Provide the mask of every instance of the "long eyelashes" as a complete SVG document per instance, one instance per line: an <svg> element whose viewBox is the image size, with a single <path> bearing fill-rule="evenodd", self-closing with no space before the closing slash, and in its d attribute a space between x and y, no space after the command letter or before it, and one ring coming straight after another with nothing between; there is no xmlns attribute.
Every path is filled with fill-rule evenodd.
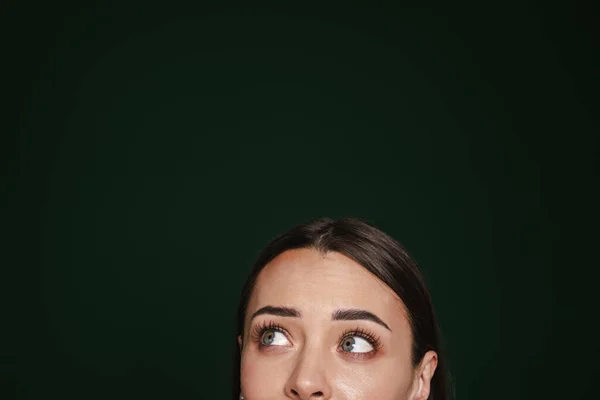
<svg viewBox="0 0 600 400"><path fill-rule="evenodd" d="M342 341L349 337L359 337L367 341L373 348L373 350L367 353L357 353L343 352L357 358L364 358L377 352L382 346L381 342L379 337L370 331L360 327L357 328L344 331L340 337L338 342L341 346ZM254 326L251 332L252 340L257 343L262 347L270 347L262 343L262 338L265 333L269 331L274 331L281 332L289 338L290 336L288 332L279 324L273 321L263 321L262 323Z"/></svg>
<svg viewBox="0 0 600 400"><path fill-rule="evenodd" d="M355 336L360 337L366 340L373 348L375 352L380 349L382 345L379 337L373 333L361 327L356 327L358 328L348 330L343 333L341 337L340 342L344 340L344 339L348 337Z"/></svg>
<svg viewBox="0 0 600 400"><path fill-rule="evenodd" d="M262 323L254 326L251 334L253 341L259 343L259 345L262 345L261 340L265 332L272 330L277 331L289 336L288 332L282 327L278 323L270 321L271 322L263 321Z"/></svg>

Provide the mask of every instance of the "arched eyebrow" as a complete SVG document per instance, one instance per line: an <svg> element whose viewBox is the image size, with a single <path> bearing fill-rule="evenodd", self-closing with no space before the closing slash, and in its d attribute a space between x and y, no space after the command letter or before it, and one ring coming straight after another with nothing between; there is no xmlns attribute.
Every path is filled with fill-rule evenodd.
<svg viewBox="0 0 600 400"><path fill-rule="evenodd" d="M334 321L342 321L365 320L376 323L391 331L388 325L376 315L368 311L360 309L338 309L333 312L331 319ZM252 314L251 320L260 315L266 314L283 317L301 318L302 314L300 311L292 307L278 306L272 306L268 305L261 308Z"/></svg>
<svg viewBox="0 0 600 400"><path fill-rule="evenodd" d="M360 309L341 309L335 310L332 314L332 320L336 321L343 320L366 320L374 322L382 326L391 331L388 325L383 321L376 315L368 311Z"/></svg>
<svg viewBox="0 0 600 400"><path fill-rule="evenodd" d="M251 320L252 319L259 315L266 314L277 316L301 318L301 312L296 309L291 307L277 306L270 306L270 305L261 308L252 314Z"/></svg>

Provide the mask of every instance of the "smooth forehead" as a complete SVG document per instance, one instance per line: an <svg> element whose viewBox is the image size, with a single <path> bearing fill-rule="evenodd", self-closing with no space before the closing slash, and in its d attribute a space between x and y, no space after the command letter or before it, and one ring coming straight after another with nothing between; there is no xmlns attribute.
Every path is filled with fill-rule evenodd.
<svg viewBox="0 0 600 400"><path fill-rule="evenodd" d="M404 306L394 291L368 270L350 258L338 252L321 252L309 248L285 251L272 260L259 274L249 306L249 310L267 305L281 305L292 306L307 310L319 310L327 312L331 309L356 307L387 314L400 312L404 315Z"/></svg>

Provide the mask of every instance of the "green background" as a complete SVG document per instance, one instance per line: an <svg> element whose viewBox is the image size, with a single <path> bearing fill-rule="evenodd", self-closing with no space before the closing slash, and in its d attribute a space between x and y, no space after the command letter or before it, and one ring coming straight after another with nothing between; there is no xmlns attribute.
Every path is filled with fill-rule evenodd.
<svg viewBox="0 0 600 400"><path fill-rule="evenodd" d="M590 399L598 370L596 287L597 251L598 40L594 11L587 3L547 4L542 8L523 2L489 4L469 3L434 6L400 5L297 5L247 6L141 2L76 3L4 1L0 18L3 105L1 135L3 254L0 281L2 307L0 399L172 399L229 398L234 313L243 280L256 255L271 237L314 217L359 216L371 221L403 243L421 265L434 298L459 399Z"/></svg>

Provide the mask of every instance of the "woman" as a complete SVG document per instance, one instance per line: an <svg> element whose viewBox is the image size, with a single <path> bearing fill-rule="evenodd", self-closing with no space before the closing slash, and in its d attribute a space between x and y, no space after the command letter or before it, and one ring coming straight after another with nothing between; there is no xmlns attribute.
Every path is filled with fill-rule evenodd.
<svg viewBox="0 0 600 400"><path fill-rule="evenodd" d="M376 228L358 219L346 218L341 220L321 219L294 228L270 242L257 259L243 288L237 316L237 339L234 367L234 399L257 400L297 399L302 400L447 400L445 363L441 352L438 326L429 294L417 266L400 244Z"/></svg>

